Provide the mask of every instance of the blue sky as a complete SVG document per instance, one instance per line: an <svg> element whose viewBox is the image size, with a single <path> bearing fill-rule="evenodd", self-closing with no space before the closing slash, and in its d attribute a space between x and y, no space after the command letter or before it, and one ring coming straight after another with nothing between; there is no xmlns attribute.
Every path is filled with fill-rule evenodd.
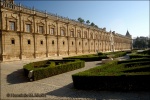
<svg viewBox="0 0 150 100"><path fill-rule="evenodd" d="M23 5L31 7L35 6L34 7L40 10L45 10L52 13L57 14L64 17L68 17L72 19L76 19L79 17L83 18L86 22L86 20L90 20L90 22L93 22L101 28L106 27L106 31L115 31L115 32L120 34L125 35L127 30L128 28L128 30L132 36L132 37L143 36L149 36L149 11L149 1L60 1L34 0L28 0L20 1L16 0L15 3L19 3L19 2Z"/></svg>

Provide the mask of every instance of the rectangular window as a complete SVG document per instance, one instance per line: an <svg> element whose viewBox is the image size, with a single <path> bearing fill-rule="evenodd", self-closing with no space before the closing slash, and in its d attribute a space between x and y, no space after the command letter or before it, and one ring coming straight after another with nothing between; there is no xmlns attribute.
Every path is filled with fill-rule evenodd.
<svg viewBox="0 0 150 100"><path fill-rule="evenodd" d="M31 32L31 24L26 24L26 32Z"/></svg>
<svg viewBox="0 0 150 100"><path fill-rule="evenodd" d="M64 30L61 30L61 35L64 36Z"/></svg>
<svg viewBox="0 0 150 100"><path fill-rule="evenodd" d="M13 40L15 39L11 40L11 44L15 44L15 40Z"/></svg>
<svg viewBox="0 0 150 100"><path fill-rule="evenodd" d="M71 37L74 37L74 33L75 32L71 31Z"/></svg>
<svg viewBox="0 0 150 100"><path fill-rule="evenodd" d="M30 40L28 40L28 44L31 44Z"/></svg>
<svg viewBox="0 0 150 100"><path fill-rule="evenodd" d="M84 34L84 38L87 38L87 33L85 32Z"/></svg>
<svg viewBox="0 0 150 100"><path fill-rule="evenodd" d="M9 23L9 29L13 31L15 31L15 22L11 21Z"/></svg>
<svg viewBox="0 0 150 100"><path fill-rule="evenodd" d="M50 34L53 35L54 35L54 28L51 28L50 30Z"/></svg>
<svg viewBox="0 0 150 100"><path fill-rule="evenodd" d="M44 33L44 29L43 26L39 26L39 33Z"/></svg>
<svg viewBox="0 0 150 100"><path fill-rule="evenodd" d="M78 32L78 37L81 38L81 34L82 33Z"/></svg>

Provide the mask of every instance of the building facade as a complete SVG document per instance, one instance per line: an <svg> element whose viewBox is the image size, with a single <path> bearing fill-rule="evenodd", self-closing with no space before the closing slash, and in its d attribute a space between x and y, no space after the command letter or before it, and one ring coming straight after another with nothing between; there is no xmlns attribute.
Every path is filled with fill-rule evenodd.
<svg viewBox="0 0 150 100"><path fill-rule="evenodd" d="M47 57L51 58L53 56L68 56L88 54L93 54L97 52L97 51L101 52L120 51L126 50L130 50L132 46L132 41L131 37L129 33L125 36L118 34L113 31L114 32L108 32L107 33L106 28L96 28L89 25L78 22L78 21L67 18L53 14L37 10L15 4L13 0L4 0L0 2L0 36L0 60L3 61L21 60L26 59L39 58L43 58Z"/></svg>

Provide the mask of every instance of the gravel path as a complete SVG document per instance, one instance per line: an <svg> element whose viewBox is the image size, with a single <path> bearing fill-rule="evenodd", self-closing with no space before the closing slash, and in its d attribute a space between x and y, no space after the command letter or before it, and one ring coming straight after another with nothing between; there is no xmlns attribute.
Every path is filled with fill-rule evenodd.
<svg viewBox="0 0 150 100"><path fill-rule="evenodd" d="M77 90L73 88L72 78L71 75L78 72L86 70L95 66L99 66L101 62L102 61L87 62L85 63L85 67L77 70L61 74L51 77L36 81L30 82L24 77L23 73L22 66L31 61L17 61L13 62L3 62L0 67L1 69L1 98L2 100L6 99L7 100L28 99L37 99L60 100L64 99L71 100L69 99L82 100L150 100L150 92L121 92L101 91L91 91ZM34 95L39 96L41 97L26 97L29 96L36 96Z"/></svg>

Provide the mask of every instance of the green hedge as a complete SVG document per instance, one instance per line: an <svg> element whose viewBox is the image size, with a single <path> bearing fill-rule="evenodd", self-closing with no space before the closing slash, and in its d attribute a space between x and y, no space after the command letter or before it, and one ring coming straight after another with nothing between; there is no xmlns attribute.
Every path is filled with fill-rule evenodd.
<svg viewBox="0 0 150 100"><path fill-rule="evenodd" d="M132 59L119 61L118 60L118 64L127 63L133 62L137 62L150 61L150 58L135 58L137 59Z"/></svg>
<svg viewBox="0 0 150 100"><path fill-rule="evenodd" d="M142 52L138 52L137 54L145 54L150 55L150 50L146 50Z"/></svg>
<svg viewBox="0 0 150 100"><path fill-rule="evenodd" d="M113 57L111 58L115 58L119 57L124 56L128 53L131 53L128 51L120 51L116 52L112 52L104 53L104 54L109 56L110 55Z"/></svg>
<svg viewBox="0 0 150 100"><path fill-rule="evenodd" d="M40 66L37 68L36 68L33 66L37 64L35 63L40 63L38 62L30 63L26 65L23 66L24 72L27 77L29 73L29 71L33 70L33 73L32 80L37 80L49 77L55 75L70 71L80 68L84 67L85 66L85 62L83 61L77 60L55 60L57 61L53 60L48 60L46 61L50 64L44 63L48 66L46 67L40 67ZM57 65L56 66L56 62L58 63L60 61L61 63ZM43 64L40 65L43 66ZM63 62L65 61L66 63Z"/></svg>
<svg viewBox="0 0 150 100"><path fill-rule="evenodd" d="M100 60L108 58L106 55L96 56L98 55L93 56L83 55L85 56L80 56L70 57L66 57L62 59L79 59L85 61L100 61Z"/></svg>
<svg viewBox="0 0 150 100"><path fill-rule="evenodd" d="M103 65L81 72L77 73L73 75L72 76L74 87L77 89L90 89L99 90L103 90L128 91L135 91L139 90L150 91L150 70L150 65L149 60L143 62L143 60L144 59L140 59L137 63L137 59L135 60L134 58L134 60L126 62L127 63L122 63L118 64L118 61L113 61Z"/></svg>
<svg viewBox="0 0 150 100"><path fill-rule="evenodd" d="M139 58L150 58L150 55L146 55L136 54L131 54L133 55L129 55L130 59Z"/></svg>

